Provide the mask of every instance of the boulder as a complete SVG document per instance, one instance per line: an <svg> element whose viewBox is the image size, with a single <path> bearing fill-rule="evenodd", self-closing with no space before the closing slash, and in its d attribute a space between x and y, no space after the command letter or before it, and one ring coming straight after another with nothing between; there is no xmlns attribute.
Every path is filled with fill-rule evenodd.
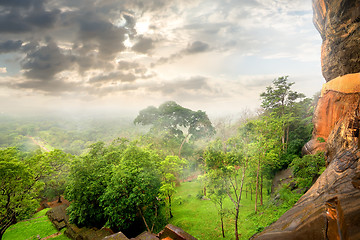
<svg viewBox="0 0 360 240"><path fill-rule="evenodd" d="M196 238L192 236L180 228L175 226L171 224L169 224L165 226L165 227L158 235L159 239L174 240L196 240Z"/></svg>

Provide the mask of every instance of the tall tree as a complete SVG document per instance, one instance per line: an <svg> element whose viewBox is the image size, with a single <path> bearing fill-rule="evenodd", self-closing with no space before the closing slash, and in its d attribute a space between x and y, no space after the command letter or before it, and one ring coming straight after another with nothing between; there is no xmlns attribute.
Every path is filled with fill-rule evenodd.
<svg viewBox="0 0 360 240"><path fill-rule="evenodd" d="M282 120L273 115L267 116L265 115L258 119L252 121L252 132L254 139L251 144L253 158L257 159L256 160L256 179L255 202L255 211L257 211L257 207L259 195L261 204L262 204L262 193L263 175L266 170L273 170L278 168L279 163L279 158L281 151L281 144L282 128L283 124Z"/></svg>
<svg viewBox="0 0 360 240"><path fill-rule="evenodd" d="M179 140L178 155L181 158L182 149L187 140L195 140L207 136L211 136L216 132L211 122L205 112L201 111L195 111L182 107L173 101L169 101L162 104L157 108L153 106L148 107L140 111L138 116L134 120L134 124L152 125L151 131L158 134L164 134L164 136Z"/></svg>
<svg viewBox="0 0 360 240"><path fill-rule="evenodd" d="M222 179L222 175L221 171L214 169L207 174L206 175L207 181L206 185L208 186L208 196L215 205L217 208L220 218L222 233L223 238L225 238L224 219L225 216L224 201L227 195L227 189L226 182Z"/></svg>
<svg viewBox="0 0 360 240"><path fill-rule="evenodd" d="M225 191L227 195L233 204L234 209L235 225L235 239L238 240L239 239L238 232L238 224L240 208L240 205L247 167L247 157L244 157L241 146L236 145L240 142L235 142L228 144L233 146L232 150L228 152L224 152L223 149L224 149L223 144L220 140L218 140L209 145L204 154L205 164L206 162L207 174L210 176L216 173L218 177L224 181ZM209 180L216 180L208 176Z"/></svg>
<svg viewBox="0 0 360 240"><path fill-rule="evenodd" d="M275 113L279 117L285 120L282 127L283 129L282 142L284 151L285 149L286 151L289 137L289 129L290 123L294 120L293 115L292 108L295 103L301 99L305 97L305 95L291 90L291 88L294 83L292 82L288 82L288 76L284 76L278 78L273 81L273 86L269 86L266 88L266 92L261 93L260 96L262 98L262 102L261 106L269 113Z"/></svg>

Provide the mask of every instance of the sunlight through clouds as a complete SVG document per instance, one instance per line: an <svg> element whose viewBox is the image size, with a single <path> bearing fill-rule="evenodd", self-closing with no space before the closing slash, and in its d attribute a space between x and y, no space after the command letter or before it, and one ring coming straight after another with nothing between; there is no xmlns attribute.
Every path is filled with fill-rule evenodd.
<svg viewBox="0 0 360 240"><path fill-rule="evenodd" d="M312 23L311 0L231 0L225 1L215 0L177 1L153 0L126 1L115 0L90 2L83 0L41 1L42 8L36 13L31 4L0 4L0 19L4 20L0 27L0 89L11 89L26 98L26 94L30 93L45 102L51 95L53 100L61 101L63 105L72 104L73 98L86 99L109 102L122 100L116 105L116 109L143 108L151 98L157 105L165 100L176 99L179 103L184 102L200 106L196 108L215 112L219 102L231 102L231 106L255 107L258 102L257 94L265 89L266 85L256 80L265 78L268 84L277 76L285 74L297 80L296 85L306 88L303 84L309 80L302 77L305 70L314 81L322 82L319 64L321 39ZM205 78L207 88L187 88L190 79ZM130 93L136 97L131 106L123 103ZM21 12L16 21L11 20L9 11ZM250 84L253 90L245 98L242 94ZM87 100L82 103L91 107L91 103ZM244 78L253 83L244 84ZM13 97L10 93L7 97L10 102ZM26 21L36 17L37 21Z"/></svg>

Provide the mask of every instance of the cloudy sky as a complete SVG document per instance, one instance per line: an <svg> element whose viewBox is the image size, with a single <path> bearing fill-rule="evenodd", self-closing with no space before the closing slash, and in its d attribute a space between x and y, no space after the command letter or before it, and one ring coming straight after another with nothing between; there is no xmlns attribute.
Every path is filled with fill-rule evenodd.
<svg viewBox="0 0 360 240"><path fill-rule="evenodd" d="M96 111L100 110L137 112L149 105L158 105L167 100L174 100L188 108L205 110L211 115L237 113L246 108L255 109L260 103L259 95L276 77L288 75L296 90L311 96L320 89L324 82L320 68L320 53L321 39L312 23L311 0L39 0L0 0L0 112L7 113L21 111L25 113L40 111Z"/></svg>

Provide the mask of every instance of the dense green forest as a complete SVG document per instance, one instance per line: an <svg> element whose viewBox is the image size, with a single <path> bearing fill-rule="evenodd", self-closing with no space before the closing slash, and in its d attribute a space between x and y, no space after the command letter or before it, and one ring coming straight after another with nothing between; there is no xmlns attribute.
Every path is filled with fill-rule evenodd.
<svg viewBox="0 0 360 240"><path fill-rule="evenodd" d="M79 226L108 227L115 231L123 231L129 238L144 231L158 232L169 222L180 225L186 231L201 239L197 232L210 232L204 239L219 236L228 239L245 239L260 231L293 205L302 194L309 188L324 169L325 164L323 154L301 156L301 148L312 137L312 117L317 97L309 98L302 94L292 90L292 84L287 77L279 77L261 93L261 109L255 113L248 112L240 118L230 121L223 118L212 122L204 111L188 109L172 101L166 102L157 107L150 106L140 111L136 118L105 117L91 118L19 118L0 115L0 239L10 226L33 215L42 199L58 199L61 195L71 202L68 212L71 221ZM202 229L194 229L179 221L185 208L194 209L196 204L212 207L208 217L217 226L209 230L210 223ZM275 192L271 186L275 173L291 167L293 174L293 180ZM252 221L245 233L239 225ZM189 198L185 197L187 190Z"/></svg>

